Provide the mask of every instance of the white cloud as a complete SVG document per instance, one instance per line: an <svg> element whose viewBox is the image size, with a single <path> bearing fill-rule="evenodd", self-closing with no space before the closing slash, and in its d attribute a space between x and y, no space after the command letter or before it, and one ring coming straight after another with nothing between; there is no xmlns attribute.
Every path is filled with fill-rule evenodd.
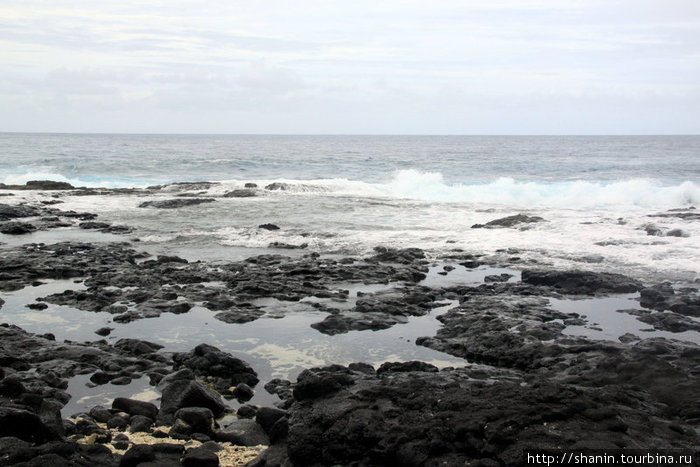
<svg viewBox="0 0 700 467"><path fill-rule="evenodd" d="M5 0L0 8L0 109L0 130L103 131L177 131L205 131L246 132L468 132L519 133L525 121L530 132L555 133L563 125L546 119L567 111L568 132L597 132L610 115L620 115L625 124L611 126L610 132L654 131L654 120L660 132L698 132L691 120L700 121L700 4L695 0L530 0L377 2L373 1L341 2L314 1L207 2L208 9L192 0L99 2L79 0ZM640 103L667 110L656 119L640 114ZM91 119L68 113L72 110L92 113ZM57 117L64 105L67 118ZM530 118L534 108L542 118ZM571 106L585 109L576 115Z"/></svg>

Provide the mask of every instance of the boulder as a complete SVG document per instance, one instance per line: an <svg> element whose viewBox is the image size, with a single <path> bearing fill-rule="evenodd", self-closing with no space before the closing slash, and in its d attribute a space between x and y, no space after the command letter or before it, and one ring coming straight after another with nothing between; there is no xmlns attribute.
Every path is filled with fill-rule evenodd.
<svg viewBox="0 0 700 467"><path fill-rule="evenodd" d="M156 458L156 453L153 446L144 444L135 444L124 453L119 463L119 467L136 467L143 463L154 461Z"/></svg>
<svg viewBox="0 0 700 467"><path fill-rule="evenodd" d="M0 407L0 437L11 436L21 439L28 442L40 444L52 440L59 439L61 435L44 423L38 415L29 411L25 410L8 407Z"/></svg>
<svg viewBox="0 0 700 467"><path fill-rule="evenodd" d="M219 459L217 455L209 449L200 447L198 448L188 449L181 461L182 465L186 467L219 467Z"/></svg>
<svg viewBox="0 0 700 467"><path fill-rule="evenodd" d="M254 387L258 382L257 374L249 364L213 346L206 344L200 344L191 351L186 353L178 353L173 355L173 360L178 364L190 369L198 376L212 376L222 380L216 386L222 389L227 389L231 386L235 386L244 383Z"/></svg>
<svg viewBox="0 0 700 467"><path fill-rule="evenodd" d="M125 412L132 416L137 415L141 415L149 418L155 420L159 410L157 406L149 402L126 398L122 397L114 398L112 405L113 409Z"/></svg>
<svg viewBox="0 0 700 467"><path fill-rule="evenodd" d="M215 439L220 442L229 442L236 445L246 446L269 445L269 438L261 426L253 420L247 419L235 420L222 430L217 430L214 435Z"/></svg>
<svg viewBox="0 0 700 467"><path fill-rule="evenodd" d="M0 225L0 233L10 235L21 235L31 233L38 229L31 223L18 222L12 221L14 222L6 222Z"/></svg>
<svg viewBox="0 0 700 467"><path fill-rule="evenodd" d="M130 430L132 433L143 432L147 433L151 431L151 427L152 427L154 423L154 419L146 416L140 415L135 415L130 418L129 425Z"/></svg>
<svg viewBox="0 0 700 467"><path fill-rule="evenodd" d="M232 191L228 192L223 195L224 198L237 198L256 197L257 195L255 191L248 189L237 189Z"/></svg>
<svg viewBox="0 0 700 467"><path fill-rule="evenodd" d="M538 216L528 216L524 214L515 215L497 219L490 221L485 224L475 224L470 227L473 228L511 228L523 224L530 224L544 221L544 219Z"/></svg>
<svg viewBox="0 0 700 467"><path fill-rule="evenodd" d="M170 382L162 388L161 406L157 418L158 424L172 424L175 420L175 413L180 409L188 407L200 407L210 409L216 418L220 417L226 412L226 407L219 395L195 380L179 379Z"/></svg>
<svg viewBox="0 0 700 467"><path fill-rule="evenodd" d="M192 432L198 433L209 434L213 433L214 416L210 409L201 407L187 407L178 410L175 414L175 419L184 421L187 425L191 426Z"/></svg>
<svg viewBox="0 0 700 467"><path fill-rule="evenodd" d="M197 205L205 203L215 202L216 200L212 198L178 198L174 199L154 201L147 201L142 203L137 207L144 208L151 207L161 209L173 209Z"/></svg>

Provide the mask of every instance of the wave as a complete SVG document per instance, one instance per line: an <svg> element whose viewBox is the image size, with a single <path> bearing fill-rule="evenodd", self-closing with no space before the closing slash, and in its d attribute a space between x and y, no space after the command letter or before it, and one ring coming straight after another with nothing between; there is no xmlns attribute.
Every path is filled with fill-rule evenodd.
<svg viewBox="0 0 700 467"><path fill-rule="evenodd" d="M665 185L658 181L646 179L636 179L599 182L579 180L569 181L518 181L512 178L503 177L489 182L468 184L446 182L441 173L423 173L413 170L404 170L396 173L391 181L377 188L392 196L400 196L430 201L480 203L487 204L519 206L536 206L562 208L610 207L619 206L658 207L673 207L693 205L700 203L700 186L690 180L673 185Z"/></svg>
<svg viewBox="0 0 700 467"><path fill-rule="evenodd" d="M245 182L255 182L261 188L277 183L276 190L264 190L271 195L331 195L401 199L431 202L481 204L499 206L561 208L581 209L579 208L612 207L668 208L700 205L700 187L696 182L688 180L674 184L666 184L654 179L634 179L614 181L592 181L584 180L562 181L527 181L504 177L484 182L459 182L447 181L441 173L408 169L395 172L391 179L383 183L373 183L342 178L312 180L292 179L252 180L235 180L221 181L210 189L211 195L222 194L232 187L242 187ZM72 178L53 172L34 171L21 174L7 174L2 182L9 185L23 184L30 180L50 180L67 182L77 187L82 186L105 188L145 187L157 184L157 180L139 180L119 178L93 177Z"/></svg>
<svg viewBox="0 0 700 467"><path fill-rule="evenodd" d="M76 187L115 188L132 188L145 187L156 183L151 182L146 182L142 180L137 180L121 178L101 177L79 177L77 178L67 177L59 173L48 171L30 171L20 174L17 173L5 175L1 182L7 185L24 185L27 181L38 180L46 180L66 182Z"/></svg>
<svg viewBox="0 0 700 467"><path fill-rule="evenodd" d="M658 180L636 179L613 181L522 181L504 177L492 181L472 183L448 182L439 172L423 172L410 169L396 172L392 179L384 183L370 183L345 179L305 180L277 180L286 186L284 194L301 194L329 192L329 194L402 199L431 202L466 203L523 207L569 208L620 207L665 208L700 205L700 186L692 181L680 182L674 185L664 184ZM262 188L273 181L257 181ZM223 183L243 183L238 180Z"/></svg>

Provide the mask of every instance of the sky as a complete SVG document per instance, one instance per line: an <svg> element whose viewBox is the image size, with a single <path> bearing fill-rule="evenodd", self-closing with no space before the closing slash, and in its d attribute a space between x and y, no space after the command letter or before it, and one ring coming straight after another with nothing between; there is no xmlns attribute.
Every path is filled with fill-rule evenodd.
<svg viewBox="0 0 700 467"><path fill-rule="evenodd" d="M0 4L0 131L64 132L291 134L700 134L700 0L406 0L188 1L3 0Z"/></svg>

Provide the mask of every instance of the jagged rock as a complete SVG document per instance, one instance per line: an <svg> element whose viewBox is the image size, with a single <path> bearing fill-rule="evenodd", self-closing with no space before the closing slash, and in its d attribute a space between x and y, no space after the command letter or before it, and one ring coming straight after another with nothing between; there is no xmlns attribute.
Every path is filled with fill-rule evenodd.
<svg viewBox="0 0 700 467"><path fill-rule="evenodd" d="M236 445L246 446L269 445L269 438L261 426L253 420L245 419L234 420L234 421L222 430L215 431L215 440L222 442L229 442Z"/></svg>
<svg viewBox="0 0 700 467"><path fill-rule="evenodd" d="M178 410L175 414L175 419L184 421L192 430L192 432L197 433L209 434L213 433L214 416L210 409L201 407L187 407Z"/></svg>
<svg viewBox="0 0 700 467"><path fill-rule="evenodd" d="M620 274L606 273L600 273L576 270L568 271L534 270L526 270L522 272L522 282L535 285L551 286L566 293L575 294L618 293L629 293L639 291L643 286L640 282Z"/></svg>
<svg viewBox="0 0 700 467"><path fill-rule="evenodd" d="M210 409L217 419L224 414L226 407L218 395L200 383L192 379L182 378L168 380L162 388L161 406L157 419L158 423L163 424L172 424L175 419L174 415L180 409L187 407L201 407Z"/></svg>
<svg viewBox="0 0 700 467"><path fill-rule="evenodd" d="M200 344L191 351L186 353L178 353L173 355L174 361L183 366L189 368L198 376L213 376L220 380L216 385L226 389L231 386L235 386L241 383L245 383L251 386L255 386L258 382L257 374L249 364L213 346L206 344Z"/></svg>
<svg viewBox="0 0 700 467"><path fill-rule="evenodd" d="M470 227L473 228L511 228L523 224L530 224L544 221L544 219L538 216L529 216L522 214L518 214L516 215L508 216L490 221L485 224L475 224Z"/></svg>
<svg viewBox="0 0 700 467"><path fill-rule="evenodd" d="M32 217L41 215L41 210L37 208L29 206L23 205L11 205L0 203L0 221L17 218Z"/></svg>
<svg viewBox="0 0 700 467"><path fill-rule="evenodd" d="M212 198L178 198L176 199L172 199L156 201L149 201L141 203L138 207L143 208L152 207L162 209L173 209L197 205L205 203L215 202L216 200Z"/></svg>
<svg viewBox="0 0 700 467"><path fill-rule="evenodd" d="M6 222L0 225L0 233L8 235L21 235L31 233L38 229L31 223L17 222Z"/></svg>
<svg viewBox="0 0 700 467"><path fill-rule="evenodd" d="M248 189L237 189L232 191L228 192L223 195L224 198L237 198L256 197L257 195L255 191Z"/></svg>

